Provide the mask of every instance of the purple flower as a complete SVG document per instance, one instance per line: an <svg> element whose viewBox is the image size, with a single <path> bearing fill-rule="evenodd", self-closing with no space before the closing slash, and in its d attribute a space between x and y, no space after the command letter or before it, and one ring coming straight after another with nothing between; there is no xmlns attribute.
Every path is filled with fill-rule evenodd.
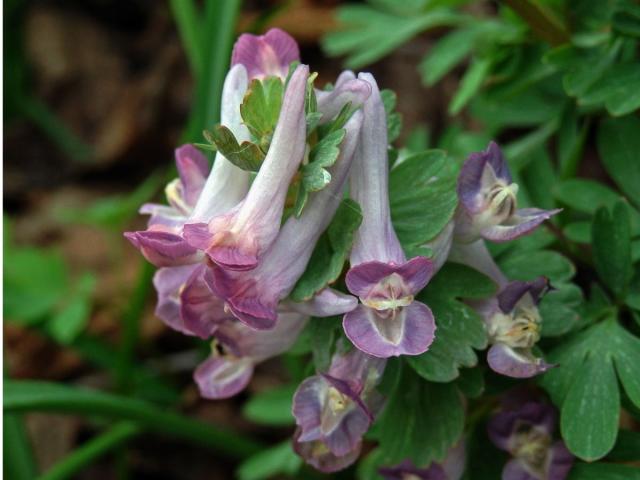
<svg viewBox="0 0 640 480"><path fill-rule="evenodd" d="M312 376L303 381L294 395L292 411L300 430L294 442L301 444L312 442L313 447L301 451L305 460L311 463L329 453L336 459L344 458L360 448L362 438L370 426L375 415L382 405L381 397L374 389L380 378L386 362L355 349L345 355L335 354L328 372Z"/></svg>
<svg viewBox="0 0 640 480"><path fill-rule="evenodd" d="M322 232L327 228L341 200L345 181L349 172L362 121L361 112L355 112L345 126L346 134L340 148L340 153L334 165L329 170L332 180L323 190L312 193L300 218L291 217L286 221L272 247L266 252L257 268L243 272L227 270L213 267L206 278L211 289L226 301L226 306L234 316L252 328L261 329L273 328L277 317L277 308L280 301L287 297L304 271L317 241ZM356 304L351 301L341 301L333 305L328 301L323 310L332 316L353 309ZM321 301L324 296L315 301Z"/></svg>
<svg viewBox="0 0 640 480"><path fill-rule="evenodd" d="M232 270L249 270L256 267L262 254L271 246L278 233L289 185L301 162L306 148L306 128L304 103L307 80L309 73L308 66L299 65L289 81L284 97L280 114L267 155L245 199L238 207L227 213L213 218L206 223L191 223L184 226L184 237L191 246L205 251L211 260L224 268Z"/></svg>
<svg viewBox="0 0 640 480"><path fill-rule="evenodd" d="M461 440L450 449L444 461L440 463L433 463L426 468L417 468L410 460L406 460L397 466L380 468L379 472L385 480L405 480L409 479L422 480L459 480L464 473L466 458L465 444L464 440Z"/></svg>
<svg viewBox="0 0 640 480"><path fill-rule="evenodd" d="M339 76L333 89L329 91L325 90L315 90L317 98L318 111L323 114L320 120L321 124L329 121L339 114L345 104L351 103L352 107L356 107L363 104L371 94L371 85L366 81L356 79L355 74L351 71L344 71Z"/></svg>
<svg viewBox="0 0 640 480"><path fill-rule="evenodd" d="M216 399L228 398L243 390L251 379L255 365L286 351L294 344L307 322L308 316L290 310L282 309L279 313L277 322L273 329L268 331L258 331L250 328L234 319L222 323L216 328L212 345L212 355L195 370L194 377L203 398Z"/></svg>
<svg viewBox="0 0 640 480"><path fill-rule="evenodd" d="M353 173L350 177L350 195L361 205L363 213L362 223L356 234L350 258L351 267L346 277L347 286L350 292L360 298L361 305L344 316L343 325L345 333L357 348L371 355L385 358L404 354L415 355L425 352L433 341L435 328L433 316L429 308L421 302L414 301L414 296L427 284L433 273L433 266L430 260L424 257L417 257L407 260L391 223L388 189L387 129L385 111L376 82L371 74L360 74L359 79L367 81L371 85L372 93L363 106L364 120L360 140L354 161Z"/></svg>
<svg viewBox="0 0 640 480"><path fill-rule="evenodd" d="M487 358L490 368L500 374L517 378L528 378L542 373L553 367L541 358L535 358L530 349L539 341L540 317L537 307L540 298L548 287L548 279L541 277L531 282L515 281L509 283L492 299L476 302L470 302L485 319L485 324L491 346L487 354Z"/></svg>
<svg viewBox="0 0 640 480"><path fill-rule="evenodd" d="M566 479L572 466L574 458L561 440L553 441L553 433L557 420L555 412L551 405L517 395L503 400L503 410L491 418L488 425L488 431L489 437L496 447L509 453L513 458L507 462L502 473L502 480L562 480Z"/></svg>
<svg viewBox="0 0 640 480"><path fill-rule="evenodd" d="M458 180L457 190L460 203L456 215L456 228L455 233L456 241L469 243L481 238L497 242L509 241L531 232L544 221L561 210L547 211L533 208L517 209L516 197L519 185L513 183L508 167L501 151L496 143L491 142L485 152L472 153L462 167Z"/></svg>
<svg viewBox="0 0 640 480"><path fill-rule="evenodd" d="M166 192L169 205L146 204L141 207L140 213L151 215L147 231L126 232L124 236L134 244L152 264L161 267L185 265L199 262L204 258L203 254L184 240L182 232L185 223L206 219L226 212L239 203L247 193L249 177L248 173L236 167L218 153L210 173L208 162L202 153L189 144L176 149L176 161L179 177L167 186ZM222 122L230 128L240 140L249 139L248 131L241 121L239 108L247 88L247 74L243 65L236 65L227 75L223 89L221 116Z"/></svg>
<svg viewBox="0 0 640 480"><path fill-rule="evenodd" d="M224 302L210 291L203 278L207 268L204 263L190 265L161 268L156 272L153 282L158 294L158 301L155 313L168 326L187 335L199 337L205 339L210 338L220 323L234 318L224 310Z"/></svg>
<svg viewBox="0 0 640 480"><path fill-rule="evenodd" d="M248 34L242 34L234 45L231 61L232 65L241 64L245 66L251 79L255 78L259 79L270 76L278 76L284 79L287 75L291 63L300 59L298 44L289 34L277 28L272 28L265 35L259 36Z"/></svg>
<svg viewBox="0 0 640 480"><path fill-rule="evenodd" d="M320 440L304 442L299 442L298 439L301 433L301 429L297 428L294 434L293 441L293 450L310 465L322 472L327 473L333 473L345 469L356 461L360 454L362 445L359 441L354 448L345 455L338 456L332 453L326 445Z"/></svg>

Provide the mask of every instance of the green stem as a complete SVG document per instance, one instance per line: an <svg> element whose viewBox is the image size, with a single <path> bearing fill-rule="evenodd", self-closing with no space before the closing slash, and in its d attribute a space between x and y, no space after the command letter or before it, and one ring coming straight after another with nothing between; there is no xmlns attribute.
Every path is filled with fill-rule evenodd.
<svg viewBox="0 0 640 480"><path fill-rule="evenodd" d="M116 377L118 387L120 391L127 392L131 386L131 367L137 341L139 337L140 321L143 314L147 298L151 290L152 282L152 278L154 270L153 266L143 259L141 265L138 280L130 302L127 309L123 314L122 319L122 330L120 350L117 361Z"/></svg>
<svg viewBox="0 0 640 480"><path fill-rule="evenodd" d="M535 35L554 46L561 45L570 42L570 35L562 22L549 7L541 4L536 0L504 0L504 2L522 18L529 26Z"/></svg>
<svg viewBox="0 0 640 480"><path fill-rule="evenodd" d="M202 52L203 56L202 70L200 75L196 78L196 89L193 109L185 135L188 141L198 141L201 137L201 131L205 128L213 126L219 120L222 89L232 47L237 19L242 0L212 0L205 3L205 16Z"/></svg>
<svg viewBox="0 0 640 480"><path fill-rule="evenodd" d="M91 160L94 154L92 148L66 127L62 120L58 117L41 101L31 96L19 98L17 103L22 114L38 127L61 148L62 151L72 159L79 162L85 162Z"/></svg>
<svg viewBox="0 0 640 480"><path fill-rule="evenodd" d="M22 419L19 415L4 415L3 424L3 451L4 463L3 470L6 478L18 480L31 480L36 477L36 467L28 437L25 431Z"/></svg>
<svg viewBox="0 0 640 480"><path fill-rule="evenodd" d="M202 72L204 57L202 53L202 31L201 26L197 19L200 13L192 0L170 0L170 6L174 16L182 42L193 73L197 79Z"/></svg>
<svg viewBox="0 0 640 480"><path fill-rule="evenodd" d="M91 415L134 421L146 430L163 433L190 441L196 444L214 449L235 458L244 458L261 451L262 445L251 439L243 437L236 432L232 432L197 421L163 410L148 402L113 394L48 382L34 381L14 381L6 380L4 387L4 406L5 412L39 411Z"/></svg>
<svg viewBox="0 0 640 480"><path fill-rule="evenodd" d="M44 474L39 477L39 480L64 480L70 478L97 459L128 440L140 432L140 429L134 424L127 422L123 422L117 424L106 432L94 438L81 446L55 465Z"/></svg>

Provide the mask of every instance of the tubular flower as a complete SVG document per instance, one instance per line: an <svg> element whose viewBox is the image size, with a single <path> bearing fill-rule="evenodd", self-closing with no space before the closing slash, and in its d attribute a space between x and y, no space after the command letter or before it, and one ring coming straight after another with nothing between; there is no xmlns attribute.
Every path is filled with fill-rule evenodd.
<svg viewBox="0 0 640 480"><path fill-rule="evenodd" d="M211 289L226 301L226 308L239 320L256 329L270 329L276 324L278 303L289 294L304 271L319 237L329 224L341 200L345 182L349 172L362 121L361 112L355 112L345 126L346 134L340 148L340 153L335 163L329 170L332 180L326 188L318 192L312 193L300 218L290 217L285 223L272 247L264 256L257 268L248 272L235 272L216 267L209 270L206 279ZM340 302L327 302L324 310L327 315L341 314L355 307L355 302L343 297ZM320 302L326 297L318 297L315 302Z"/></svg>
<svg viewBox="0 0 640 480"><path fill-rule="evenodd" d="M279 312L278 321L274 328L268 331L258 331L250 328L234 319L222 323L216 328L211 346L212 354L206 361L199 365L194 374L194 378L199 388L200 393L204 398L215 399L229 398L243 390L248 384L253 374L254 368L257 364L287 351L295 342L308 320L308 316L283 308Z"/></svg>
<svg viewBox="0 0 640 480"><path fill-rule="evenodd" d="M493 444L500 449L508 452L513 458L506 463L502 472L502 480L562 480L566 479L573 464L574 458L561 440L553 441L553 434L557 420L555 412L551 405L532 399L524 398L520 395L504 398L502 410L490 419L488 426L488 435Z"/></svg>
<svg viewBox="0 0 640 480"><path fill-rule="evenodd" d="M307 66L300 65L296 69L288 83L279 117L267 155L245 199L239 207L226 214L215 217L207 223L191 223L184 226L184 237L191 246L204 251L212 261L226 269L235 270L249 270L256 267L262 254L271 246L278 233L289 185L301 162L306 149L306 130L304 101L309 70Z"/></svg>
<svg viewBox="0 0 640 480"><path fill-rule="evenodd" d="M295 439L295 449L308 463L325 472L333 471L343 468L356 458L360 450L362 438L373 421L375 415L382 405L382 398L374 389L380 379L386 362L354 349L346 355L335 355L328 372L310 377L303 381L294 395L292 411L299 429Z"/></svg>
<svg viewBox="0 0 640 480"><path fill-rule="evenodd" d="M179 178L171 182L166 189L169 206L154 204L144 204L139 212L151 215L147 231L126 232L124 236L133 243L151 263L159 267L176 266L200 262L204 257L202 253L185 241L182 234L184 224L199 219L206 218L226 212L238 204L247 193L249 177L248 173L236 167L218 153L210 173L207 159L193 145L185 145L176 149L176 162ZM221 115L222 122L229 127L239 139L249 139L249 133L241 122L239 108L247 88L247 74L243 65L235 65L227 75L223 89Z"/></svg>
<svg viewBox="0 0 640 480"><path fill-rule="evenodd" d="M265 35L259 36L248 34L241 34L234 46L231 61L231 65L242 64L246 69L251 79L256 78L260 79L270 76L286 77L291 63L300 59L299 49L295 40L285 32L277 28L272 28Z"/></svg>
<svg viewBox="0 0 640 480"><path fill-rule="evenodd" d="M343 325L345 333L357 348L371 355L385 358L404 354L415 355L425 352L433 341L435 328L433 316L429 308L422 303L414 300L414 296L427 284L433 273L433 266L430 260L424 257L417 257L407 260L391 223L388 188L387 128L384 108L376 82L370 74L360 74L359 78L368 82L372 88L372 94L363 106L364 121L359 145L355 155L353 173L350 178L350 194L362 207L363 219L355 238L350 258L351 268L345 277L349 291L360 298L361 304L354 310L344 316Z"/></svg>
<svg viewBox="0 0 640 480"><path fill-rule="evenodd" d="M371 94L371 85L367 82L356 78L355 74L351 71L344 71L339 76L333 89L329 91L316 89L315 91L317 98L318 109L322 114L320 121L321 124L329 121L339 114L341 110L348 102L353 106L358 106L363 104Z"/></svg>
<svg viewBox="0 0 640 480"><path fill-rule="evenodd" d="M554 366L544 362L543 358L535 358L531 352L531 348L538 342L541 321L537 306L539 299L548 287L548 279L541 277L531 282L514 281L509 283L499 292L497 296L489 300L472 303L485 320L485 324L491 345L487 355L488 364L492 370L503 375L518 378L528 378L544 372Z"/></svg>
<svg viewBox="0 0 640 480"><path fill-rule="evenodd" d="M460 203L456 215L455 241L470 243L482 238L497 242L509 241L529 233L544 221L560 211L556 210L547 211L533 208L517 209L517 199L518 185L512 181L511 175L502 153L496 143L491 142L485 152L472 153L462 167L458 180L457 190Z"/></svg>
<svg viewBox="0 0 640 480"><path fill-rule="evenodd" d="M385 480L458 480L463 476L466 459L465 440L461 440L451 448L443 462L439 463L433 463L426 468L417 468L410 460L406 460L397 466L380 468L379 472Z"/></svg>

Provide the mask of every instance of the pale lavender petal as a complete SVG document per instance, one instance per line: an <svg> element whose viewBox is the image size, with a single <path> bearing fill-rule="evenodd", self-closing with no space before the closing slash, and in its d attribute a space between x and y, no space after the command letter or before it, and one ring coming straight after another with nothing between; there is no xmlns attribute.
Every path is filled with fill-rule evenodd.
<svg viewBox="0 0 640 480"><path fill-rule="evenodd" d="M195 265L185 265L187 266L161 268L154 274L153 283L158 295L158 299L155 311L155 315L171 328L187 335L195 335L185 326L180 313L180 290L187 281L193 272L199 266Z"/></svg>
<svg viewBox="0 0 640 480"><path fill-rule="evenodd" d="M304 380L297 389L294 395L292 405L292 413L300 430L299 441L304 442L318 440L323 438L323 434L321 430L322 414L327 393L330 386L321 376L315 375Z"/></svg>
<svg viewBox="0 0 640 480"><path fill-rule="evenodd" d="M484 238L496 242L503 242L513 240L531 232L543 222L561 211L561 209L549 210L544 210L531 208L517 210L513 216L504 224L486 227L480 230L480 235Z"/></svg>
<svg viewBox="0 0 640 480"><path fill-rule="evenodd" d="M446 480L460 480L465 472L466 462L466 442L464 438L462 438L453 446L449 450L445 459L441 464L442 467L446 475Z"/></svg>
<svg viewBox="0 0 640 480"><path fill-rule="evenodd" d="M369 355L357 349L353 349L345 354L336 354L332 359L331 365L328 372L331 377L341 379L349 383L350 389L359 395L365 387L365 383L369 382L376 383L381 377L386 364L386 360Z"/></svg>
<svg viewBox="0 0 640 480"><path fill-rule="evenodd" d="M440 270L447 260L452 246L453 238L453 234L455 226L455 222L451 219L444 228L436 237L425 244L424 246L432 250L432 254L431 259L433 263L433 270L434 274Z"/></svg>
<svg viewBox="0 0 640 480"><path fill-rule="evenodd" d="M194 271L189 278L180 292L180 314L185 327L196 335L204 339L209 339L220 323L232 317L224 311L224 301L211 292L204 280L204 275L207 267L202 263Z"/></svg>
<svg viewBox="0 0 640 480"><path fill-rule="evenodd" d="M329 169L332 179L329 185L319 192L312 193L300 218L293 216L286 221L273 245L266 253L257 268L248 272L214 269L207 281L211 289L226 301L230 309L236 317L255 328L271 328L275 321L275 310L279 302L290 294L297 281L303 273L319 237L328 226L341 200L345 182L349 172L362 120L361 112L355 112L345 126L347 132L335 164Z"/></svg>
<svg viewBox="0 0 640 480"><path fill-rule="evenodd" d="M376 81L371 74L361 73L358 78L369 83L373 91L362 108L364 118L360 142L354 158L353 173L350 177L350 195L362 208L363 220L355 236L349 263L354 266L364 262L375 261L400 264L407 260L392 225L388 195L388 147L386 117L384 107Z"/></svg>
<svg viewBox="0 0 640 480"><path fill-rule="evenodd" d="M227 160L221 153L217 152L213 166L199 199L193 210L189 219L190 223L207 222L216 216L227 212L240 203L247 193L249 188L250 173L237 167ZM222 94L221 124L230 129L240 143L250 139L250 134L240 115L240 105L247 90L248 82L246 69L241 65L234 65L226 76Z"/></svg>
<svg viewBox="0 0 640 480"><path fill-rule="evenodd" d="M213 356L198 366L194 373L194 379L198 386L201 396L208 399L222 399L232 397L244 389L248 384L253 374L253 364L250 359L244 358L236 359L219 356Z"/></svg>
<svg viewBox="0 0 640 480"><path fill-rule="evenodd" d="M309 464L318 470L327 473L333 473L345 469L356 461L360 455L361 447L360 443L350 452L343 456L336 456L320 441L301 442L298 440L299 430L294 435L294 442L293 447L295 452Z"/></svg>
<svg viewBox="0 0 640 480"><path fill-rule="evenodd" d="M487 169L491 167L492 173L488 178L496 178L502 180L509 185L512 181L508 168L501 151L495 142L490 142L487 151L472 153L462 166L458 179L457 193L462 205L469 213L476 213L480 211L484 203L484 199L482 193L487 186L486 182L487 178Z"/></svg>
<svg viewBox="0 0 640 480"><path fill-rule="evenodd" d="M548 364L541 358L534 357L528 350L512 348L504 344L499 343L492 346L487 353L487 360L491 369L497 373L514 378L529 378L543 373L557 365Z"/></svg>
<svg viewBox="0 0 640 480"><path fill-rule="evenodd" d="M317 317L325 317L344 314L356 308L358 304L357 298L327 287L322 290L307 301L303 302L286 302L291 309L310 316Z"/></svg>
<svg viewBox="0 0 640 480"><path fill-rule="evenodd" d="M455 262L463 264L475 269L494 280L500 287L504 287L508 282L508 280L496 264L486 246L484 240L480 239L472 243L465 244L454 242L449 255L449 260Z"/></svg>
<svg viewBox="0 0 640 480"><path fill-rule="evenodd" d="M524 426L529 426L534 427L551 435L555 427L557 420L557 416L552 405L540 401L529 399L525 397L518 400L511 398L512 394L508 393L502 400L503 410L492 416L487 425L487 431L489 438L496 447L505 451L511 451L512 441L520 428ZM515 392L518 397L520 392Z"/></svg>
<svg viewBox="0 0 640 480"><path fill-rule="evenodd" d="M143 255L149 262L158 267L167 267L191 264L199 262L203 258L196 248L192 247L180 236L169 232L154 230L146 230L148 231L129 232L125 232L124 235Z"/></svg>
<svg viewBox="0 0 640 480"><path fill-rule="evenodd" d="M299 49L295 40L288 33L276 28L272 28L265 35L259 36L248 34L242 34L234 45L231 61L232 65L241 64L246 67L251 78L261 78L269 76L275 76L286 77L291 63L300 59Z"/></svg>
<svg viewBox="0 0 640 480"><path fill-rule="evenodd" d="M356 79L350 71L349 73L352 79L346 80L346 76L342 75L340 77L343 81L339 82L333 90L329 92L322 92L318 97L318 111L323 114L320 120L321 124L329 122L339 114L344 105L351 103L351 108L359 108L367 99L371 93L371 85L365 81Z"/></svg>
<svg viewBox="0 0 640 480"><path fill-rule="evenodd" d="M382 313L363 305L344 315L343 326L346 335L357 348L373 356L384 358L402 355L418 355L427 351L434 339L435 325L433 316L430 309L420 302L415 301L409 305L399 310L394 318L382 316Z"/></svg>
<svg viewBox="0 0 640 480"><path fill-rule="evenodd" d="M148 227L157 229L163 231L169 231L175 233L179 232L180 229L186 220L184 213L171 206L152 203L144 203L137 212L144 215L150 215L148 222Z"/></svg>
<svg viewBox="0 0 640 480"><path fill-rule="evenodd" d="M509 313L513 311L517 303L528 293L535 304L539 302L541 295L549 288L549 280L542 276L532 281L513 281L506 285L497 295L497 299L500 310L504 313Z"/></svg>
<svg viewBox="0 0 640 480"><path fill-rule="evenodd" d="M365 298L386 278L396 274L402 279L402 284L405 289L402 293L405 295L414 295L424 288L430 279L433 273L433 265L431 261L425 257L417 256L401 264L391 264L378 261L370 261L359 264L351 268L346 275L346 281L349 291L361 298Z"/></svg>
<svg viewBox="0 0 640 480"><path fill-rule="evenodd" d="M203 154L192 145L186 144L176 149L175 153L176 161L176 165L180 178L183 189L184 199L187 205L194 207L201 193L210 170L208 161Z"/></svg>
<svg viewBox="0 0 640 480"><path fill-rule="evenodd" d="M304 103L306 84L309 73L308 66L299 65L290 80L284 97L279 119L266 157L241 207L231 215L225 215L213 218L209 223L208 228L211 234L206 251L212 261L230 270L245 270L255 268L261 256L271 245L279 232L281 219L289 185L302 159L306 144L306 129Z"/></svg>
<svg viewBox="0 0 640 480"><path fill-rule="evenodd" d="M539 476L533 473L528 470L524 461L520 459L516 458L511 458L505 465L502 472L502 480L541 480Z"/></svg>
<svg viewBox="0 0 640 480"><path fill-rule="evenodd" d="M570 453L562 441L558 440L553 445L550 452L551 456L548 472L548 480L564 480L567 478L575 460L574 456Z"/></svg>

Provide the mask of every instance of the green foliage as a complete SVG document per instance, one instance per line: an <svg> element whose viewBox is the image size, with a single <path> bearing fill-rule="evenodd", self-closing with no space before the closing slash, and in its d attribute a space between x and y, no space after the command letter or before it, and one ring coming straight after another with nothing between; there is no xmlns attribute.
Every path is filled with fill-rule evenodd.
<svg viewBox="0 0 640 480"><path fill-rule="evenodd" d="M460 376L460 367L475 367L478 360L474 349L484 349L488 343L482 319L472 308L459 301L460 298L473 299L486 298L496 292L496 286L489 278L470 268L459 264L451 263L446 265L434 278L418 299L426 304L432 309L437 327L435 339L428 351L424 354L407 358L407 362L421 377L434 382L449 382Z"/></svg>
<svg viewBox="0 0 640 480"><path fill-rule="evenodd" d="M263 80L255 79L251 81L240 108L240 112L245 125L249 130L253 138L260 145L269 144L269 138L273 133L279 117L284 91L284 84L279 77L268 77Z"/></svg>
<svg viewBox="0 0 640 480"><path fill-rule="evenodd" d="M540 383L550 394L555 404L561 408L561 427L562 435L569 449L577 456L589 462L604 457L613 447L617 436L620 405L618 382L624 387L626 393L635 405L640 405L640 377L637 373L640 362L640 340L628 332L617 321L614 317L598 323L579 333L550 352L548 360L561 366L548 372L540 379Z"/></svg>
<svg viewBox="0 0 640 480"><path fill-rule="evenodd" d="M433 461L443 460L449 448L457 442L462 434L464 423L464 411L461 396L453 383L434 383L426 381L413 372L410 368L404 367L401 371L396 387L391 393L387 404L377 421L373 435L379 442L379 459L383 465L394 465L408 458L420 467L428 465Z"/></svg>
<svg viewBox="0 0 640 480"><path fill-rule="evenodd" d="M264 152L254 143L247 141L243 141L240 145L233 133L226 126L220 125L216 125L211 130L202 132L206 140L215 146L217 150L228 160L240 169L253 172L257 172L265 157Z"/></svg>
<svg viewBox="0 0 640 480"><path fill-rule="evenodd" d="M299 470L302 464L302 459L293 452L291 441L285 441L273 447L266 449L244 461L237 469L237 475L240 480L259 480L268 479L281 474L292 476Z"/></svg>
<svg viewBox="0 0 640 480"><path fill-rule="evenodd" d="M331 223L318 241L305 271L296 284L290 296L293 301L305 301L324 288L337 280L341 273L353 242L353 237L362 220L362 213L359 205L351 199L344 199L340 205Z"/></svg>
<svg viewBox="0 0 640 480"><path fill-rule="evenodd" d="M289 425L293 423L293 417L291 413L291 406L292 398L297 386L295 385L286 385L281 387L266 391L260 394L255 395L244 405L243 410L244 415L250 420L257 423L268 425Z"/></svg>

